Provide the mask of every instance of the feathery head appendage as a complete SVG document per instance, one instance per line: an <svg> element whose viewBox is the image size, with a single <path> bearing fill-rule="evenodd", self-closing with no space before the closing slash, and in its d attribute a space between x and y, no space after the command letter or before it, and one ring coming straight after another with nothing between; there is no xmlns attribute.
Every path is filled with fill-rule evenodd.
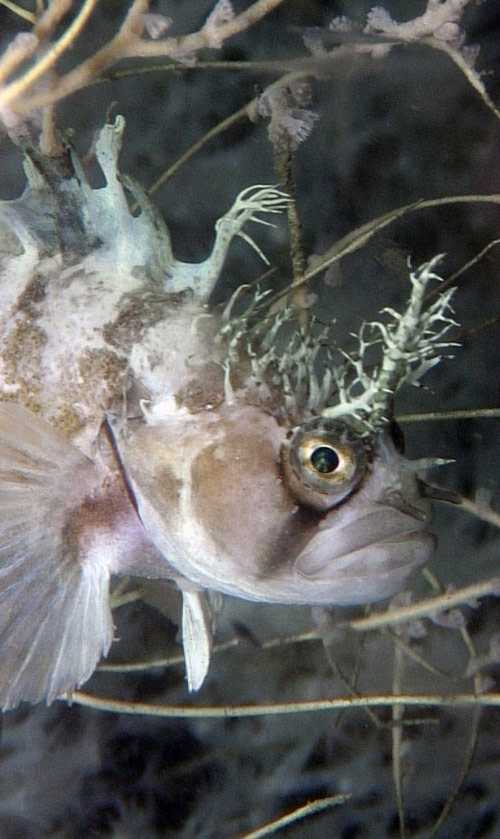
<svg viewBox="0 0 500 839"><path fill-rule="evenodd" d="M255 399L274 414L293 425L312 415L320 413L331 401L333 379L331 370L332 364L331 350L332 346L331 325L320 324L313 316L306 328L297 325L297 309L287 304L258 318L256 316L269 293L258 288L237 315L233 312L248 288L242 285L232 296L223 313L223 323L218 336L218 341L224 341L229 360L233 365L246 358L248 368L246 378L247 390L251 399Z"/></svg>
<svg viewBox="0 0 500 839"><path fill-rule="evenodd" d="M438 296L435 302L426 307L424 301L428 285L432 281L442 282L434 269L444 256L440 254L413 271L409 265L409 274L412 290L408 303L402 313L386 306L381 312L387 320L363 323L357 337L358 347L356 354L348 354L342 351L345 363L333 371L338 390L338 403L323 410L323 416L334 418L352 414L365 424L367 433L371 433L390 421L393 413L393 401L395 392L405 384L419 385L423 376L442 359L445 350L457 344L446 339L449 330L458 324L452 317L451 300L455 289L449 289ZM370 370L366 364L367 349L377 347L381 354L380 360Z"/></svg>
<svg viewBox="0 0 500 839"><path fill-rule="evenodd" d="M425 305L424 300L429 283L440 280L434 269L443 256L438 256L414 270L410 267L411 296L402 312L389 307L382 308L380 320L362 323L358 333L353 335L357 343L356 350L349 352L335 345L332 334L332 323L325 325L312 316L306 329L297 324L297 313L293 306L287 305L256 320L256 315L266 300L267 292L256 289L240 313L234 314L249 286L243 286L235 292L224 310L219 340L225 339L229 362L235 365L243 356L249 360L248 384L258 400L293 425L318 414L331 418L351 416L361 423L367 435L374 433L392 420L394 395L403 384L419 385L423 376L439 362L448 348L457 345L447 339L449 330L457 325L452 316L451 299L455 289L447 289L432 303Z"/></svg>

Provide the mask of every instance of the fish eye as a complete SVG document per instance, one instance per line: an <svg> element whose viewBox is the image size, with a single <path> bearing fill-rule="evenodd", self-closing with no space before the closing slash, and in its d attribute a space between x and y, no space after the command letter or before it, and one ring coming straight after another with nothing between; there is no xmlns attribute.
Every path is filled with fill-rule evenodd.
<svg viewBox="0 0 500 839"><path fill-rule="evenodd" d="M312 452L310 456L310 462L312 466L317 472L330 474L336 471L341 461L336 451L333 447L320 445L316 447Z"/></svg>
<svg viewBox="0 0 500 839"><path fill-rule="evenodd" d="M317 510L326 510L338 504L357 487L366 470L368 455L366 444L347 421L318 418L302 424L294 431L289 442L282 449L282 461L286 485L290 492L301 502L307 506Z"/></svg>
<svg viewBox="0 0 500 839"><path fill-rule="evenodd" d="M306 481L309 474L319 482L318 487L330 485L339 486L350 480L356 472L358 461L362 454L356 440L351 439L346 427L337 423L332 427L333 423L325 424L324 419L319 429L314 428L309 431L303 426L301 430L303 434L297 436L295 449L292 442L292 458L303 474Z"/></svg>
<svg viewBox="0 0 500 839"><path fill-rule="evenodd" d="M297 448L297 457L303 470L316 474L326 481L342 482L351 473L352 459L352 450L345 445L330 443L320 438L313 437L304 439Z"/></svg>

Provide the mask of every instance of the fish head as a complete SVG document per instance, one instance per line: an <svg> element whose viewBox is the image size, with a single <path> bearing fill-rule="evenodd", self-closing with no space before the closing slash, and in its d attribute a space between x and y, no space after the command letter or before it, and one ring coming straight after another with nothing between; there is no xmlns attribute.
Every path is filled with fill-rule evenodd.
<svg viewBox="0 0 500 839"><path fill-rule="evenodd" d="M119 442L120 454L136 500L139 514L149 538L181 576L200 587L256 601L318 605L350 605L372 602L395 594L413 572L430 558L434 542L427 530L431 516L430 502L424 498L414 465L398 451L387 429L367 436L365 429L350 416L335 418L315 417L292 428L255 404L222 405L217 411L168 417L151 423L135 419Z"/></svg>

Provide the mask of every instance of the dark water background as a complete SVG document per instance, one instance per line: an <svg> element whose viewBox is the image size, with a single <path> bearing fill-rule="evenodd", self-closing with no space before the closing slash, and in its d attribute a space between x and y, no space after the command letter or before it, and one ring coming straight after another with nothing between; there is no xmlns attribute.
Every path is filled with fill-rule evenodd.
<svg viewBox="0 0 500 839"><path fill-rule="evenodd" d="M363 711L230 720L160 721L100 713L56 704L51 708L21 709L5 716L0 751L0 839L90 839L94 837L181 837L185 839L234 839L312 798L351 792L349 803L284 830L284 837L375 839L400 835L393 785L390 729L377 729ZM396 48L381 61L356 55L338 64L327 79L313 82L313 108L320 117L309 140L296 152L294 175L306 254L321 254L342 236L373 217L421 198L500 191L500 125L448 57L425 46ZM127 122L120 168L147 186L203 134L247 102L278 75L259 72L191 69L148 74L93 86L58 106L58 125L73 128L75 147L84 155L112 102ZM408 296L408 287L388 263L393 252L410 253L415 263L444 252L443 275L450 275L500 233L500 215L497 207L472 204L423 211L399 220L364 249L343 262L335 285L314 284L322 316L336 317L340 342L385 305L399 307ZM188 701L182 666L141 676L97 674L87 688L120 698L180 704L258 703L344 694L346 688L333 676L319 642L265 651L247 639L237 650L216 655L201 695ZM171 231L176 257L200 262L210 251L214 224L245 185L277 182L265 125L242 121L210 143L175 175L155 197ZM428 711L431 722L404 729L403 788L410 836L427 836L457 778L468 742L471 711ZM468 496L483 487L498 507L499 419L472 419L405 425L408 454L456 458L435 480ZM412 389L400 395L397 412L498 406L500 394L500 345L497 326L466 335L453 360L444 361L426 380L427 390ZM444 839L500 836L500 722L497 711L483 711L476 756L455 808L439 835ZM335 15L346 14L362 22L371 2L289 2L261 24L227 43L216 58L226 60L290 59L306 54L300 34L305 27L326 26ZM432 568L443 584L463 585L496 573L499 541L493 527L447 507L436 512L437 551ZM175 625L150 606L135 603L118 611L116 658L134 660L174 650ZM335 652L337 663L348 674L359 664L359 691L390 691L394 656L391 641L373 633L364 640L346 637ZM499 283L500 253L494 248L464 279L455 299L456 319L467 329L500 312ZM257 606L228 601L220 630L221 640L233 636L236 621L259 641L310 627L308 609ZM500 7L492 0L468 8L463 20L468 43L480 45L478 65L492 100L500 102ZM458 632L432 626L418 649L445 671L460 674L468 661ZM125 3L104 1L68 60L69 66L107 40L122 17ZM261 271L257 256L242 242L233 247L217 292L220 298ZM0 197L15 197L24 185L19 151L0 136ZM172 16L176 33L197 29L211 7L209 2L156 3L154 10ZM286 232L283 223L276 230L258 229L255 235L284 281L290 272ZM491 598L467 615L480 652L487 650L489 636L499 629L498 602ZM440 679L407 662L403 679L407 691L451 693L465 685ZM412 0L385 4L400 21L421 13L425 4ZM19 29L14 16L0 6L0 32L4 44ZM487 670L498 689L498 665Z"/></svg>

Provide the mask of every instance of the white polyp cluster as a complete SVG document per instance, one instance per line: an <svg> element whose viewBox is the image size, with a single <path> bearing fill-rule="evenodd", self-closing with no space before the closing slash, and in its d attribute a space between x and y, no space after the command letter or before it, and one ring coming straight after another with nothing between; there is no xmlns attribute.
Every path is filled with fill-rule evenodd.
<svg viewBox="0 0 500 839"><path fill-rule="evenodd" d="M276 317L263 342L263 353L259 356L249 348L252 365L252 373L255 380L264 373L272 386L281 385L286 413L298 420L301 413L315 413L328 402L331 390L332 377L329 368L318 362L318 356L327 343L330 326L323 327L317 332L313 318L307 329L301 329L293 332L281 347L277 339L277 334L281 327L292 315L291 310L285 310Z"/></svg>
<svg viewBox="0 0 500 839"><path fill-rule="evenodd" d="M412 292L406 308L400 313L387 307L381 311L391 319L386 322L378 321L363 323L358 336L358 349L356 354L342 353L346 362L341 366L333 368L332 373L338 389L338 404L323 411L323 416L331 418L352 414L367 425L367 431L374 430L390 420L394 393L404 384L418 385L423 375L440 361L445 350L457 344L444 339L450 328L457 325L453 318L450 302L455 289L449 289L438 295L434 303L426 307L423 300L430 281L443 281L433 270L444 255L438 255L409 274L412 287ZM371 369L366 368L366 353L369 348L378 345L382 355L380 363Z"/></svg>
<svg viewBox="0 0 500 839"><path fill-rule="evenodd" d="M266 298L271 292L257 289L241 313L233 315L233 310L239 298L248 291L248 286L240 286L232 296L222 315L223 324L218 337L225 340L228 354L227 365L238 364L241 351L248 361L250 367L248 385L261 403L274 403L273 393L279 392L280 412L294 422L300 422L305 415L318 414L328 403L331 395L332 377L329 364L325 364L324 356L330 344L331 325L318 327L313 317L306 328L297 328L295 310L289 306L285 306L275 313L257 316L256 310L266 306Z"/></svg>
<svg viewBox="0 0 500 839"><path fill-rule="evenodd" d="M294 309L286 306L277 312L256 318L257 310L266 305L267 292L256 291L242 313L234 315L233 310L240 296L249 291L247 286L240 287L228 303L222 317L223 324L219 335L226 340L228 355L227 365L237 364L242 350L250 365L249 384L262 403L274 404L273 393L279 392L281 411L293 422L301 422L306 415L322 415L330 418L351 415L360 421L369 434L391 420L394 394L403 384L418 384L423 375L439 362L447 348L456 345L444 339L448 331L454 325L450 303L454 289L443 291L428 307L423 302L430 281L442 282L434 269L441 259L440 255L415 270L409 270L412 292L404 311L400 313L390 308L384 308L381 313L387 316L385 321L363 322L356 338L359 345L353 354L337 349L345 361L340 364L333 364L332 324L320 328L312 317L306 330L297 327ZM372 364L378 348L379 360Z"/></svg>

